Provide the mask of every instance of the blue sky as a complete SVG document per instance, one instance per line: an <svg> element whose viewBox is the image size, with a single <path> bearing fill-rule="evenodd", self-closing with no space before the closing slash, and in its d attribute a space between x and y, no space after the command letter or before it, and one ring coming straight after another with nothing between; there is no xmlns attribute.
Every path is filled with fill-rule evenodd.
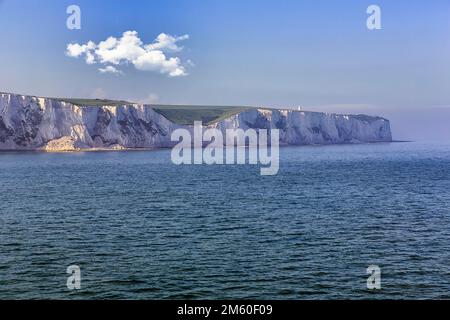
<svg viewBox="0 0 450 320"><path fill-rule="evenodd" d="M393 0L383 1L346 0L290 1L233 0L123 1L2 0L0 4L0 90L46 96L115 98L162 103L210 104L229 105L302 106L308 109L341 112L358 112L383 115L400 121L394 128L401 139L414 138L414 127L424 119L423 113L432 112L439 123L430 129L430 136L450 134L442 118L450 119L450 0L419 1ZM176 36L189 35L189 39L176 43L184 48L180 51L166 53L167 58L177 57L188 75L174 78L156 71L140 71L130 63L118 65L122 74L99 73L99 65L87 65L82 57L75 58L66 56L66 46L71 43L86 44L89 40L98 43L110 37L120 38L125 31L136 31L144 44L151 44L160 33ZM381 7L382 30L371 30L366 29L367 7L375 3ZM66 29L66 7L76 3L81 9L81 30ZM409 112L410 120L401 122L405 112Z"/></svg>

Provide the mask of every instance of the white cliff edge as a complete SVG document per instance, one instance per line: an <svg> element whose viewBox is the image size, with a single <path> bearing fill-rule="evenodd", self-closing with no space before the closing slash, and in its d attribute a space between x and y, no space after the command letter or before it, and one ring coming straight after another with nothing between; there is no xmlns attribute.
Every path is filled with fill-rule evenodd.
<svg viewBox="0 0 450 320"><path fill-rule="evenodd" d="M55 151L110 150L145 148L164 148L173 146L176 142L172 142L170 138L172 132L178 128L185 128L191 131L193 127L175 124L157 112L150 105L132 104L113 106L79 106L56 99L0 93L0 150L32 150ZM305 111L270 109L250 109L208 126L222 130L239 128L270 129L280 129L280 145L342 144L347 143L390 142L392 138L389 121L383 118L363 115L344 115Z"/></svg>

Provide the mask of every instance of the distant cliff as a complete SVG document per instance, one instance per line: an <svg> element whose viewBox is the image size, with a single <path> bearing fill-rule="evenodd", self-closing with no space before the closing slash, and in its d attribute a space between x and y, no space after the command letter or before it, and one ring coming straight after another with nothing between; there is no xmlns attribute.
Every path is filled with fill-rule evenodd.
<svg viewBox="0 0 450 320"><path fill-rule="evenodd" d="M162 148L174 145L170 140L171 132L178 128L192 129L191 125L169 120L158 106L126 103L128 102L94 103L88 100L82 103L66 100L0 93L0 150L27 150L72 151L90 149ZM207 126L224 130L228 128L280 129L280 145L336 144L374 142L387 142L392 141L389 121L383 118L363 115L344 115L292 110L247 108L217 116L217 121L209 121ZM183 114L189 115L189 106L184 106ZM203 107L206 113L214 110Z"/></svg>

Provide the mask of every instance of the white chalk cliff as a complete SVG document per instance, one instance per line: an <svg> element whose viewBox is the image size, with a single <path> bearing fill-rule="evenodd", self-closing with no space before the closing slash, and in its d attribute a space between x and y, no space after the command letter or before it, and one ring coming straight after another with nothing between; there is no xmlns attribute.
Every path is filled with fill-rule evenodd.
<svg viewBox="0 0 450 320"><path fill-rule="evenodd" d="M154 105L130 104L107 106L81 106L55 99L4 93L0 93L0 150L27 150L72 151L90 149L165 148L173 146L176 142L171 142L171 134L177 127L192 130L192 126L180 125L172 122L154 110ZM346 115L279 109L258 109L254 108L240 113L208 126L223 130L231 128L280 129L280 145L332 144L375 142L387 142L392 141L389 121L383 118L363 115Z"/></svg>

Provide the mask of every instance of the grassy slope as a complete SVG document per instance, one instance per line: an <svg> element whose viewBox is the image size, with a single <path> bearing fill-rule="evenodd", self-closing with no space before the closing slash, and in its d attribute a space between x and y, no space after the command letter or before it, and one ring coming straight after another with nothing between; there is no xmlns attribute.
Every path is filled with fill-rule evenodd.
<svg viewBox="0 0 450 320"><path fill-rule="evenodd" d="M68 98L70 99L64 98L52 98L59 101L67 102L75 105L82 106L106 106L106 105L110 106L127 105L132 104L129 102L120 100L96 99L88 99Z"/></svg>
<svg viewBox="0 0 450 320"><path fill-rule="evenodd" d="M196 121L202 121L203 124L210 124L227 118L244 111L251 109L252 107L219 106L206 106L184 105L152 105L151 107L156 111L171 121L178 124L185 125L192 125Z"/></svg>
<svg viewBox="0 0 450 320"><path fill-rule="evenodd" d="M59 101L70 103L79 106L105 106L107 105L112 106L132 104L130 102L119 100L98 99L68 98L57 98L52 97L47 99L53 99ZM23 94L19 94L3 92L0 92L0 94L7 94L24 96L35 97L44 98L48 98L46 97L34 96Z"/></svg>

